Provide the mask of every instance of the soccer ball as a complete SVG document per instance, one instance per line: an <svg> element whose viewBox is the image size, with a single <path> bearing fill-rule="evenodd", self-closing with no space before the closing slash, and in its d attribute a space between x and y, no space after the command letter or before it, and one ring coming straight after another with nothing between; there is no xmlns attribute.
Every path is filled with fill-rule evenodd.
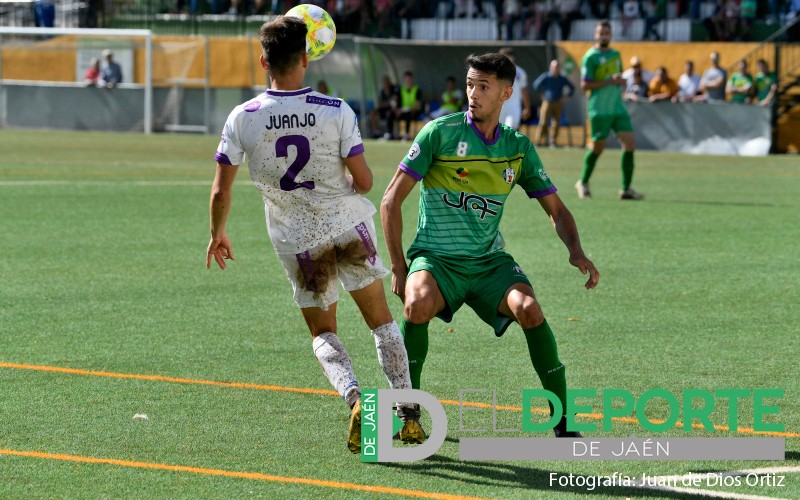
<svg viewBox="0 0 800 500"><path fill-rule="evenodd" d="M317 6L310 4L300 4L289 10L286 15L298 18L302 20L306 23L308 30L306 38L306 51L309 60L318 60L323 58L330 52L334 45L336 38L336 27L330 15L323 9Z"/></svg>

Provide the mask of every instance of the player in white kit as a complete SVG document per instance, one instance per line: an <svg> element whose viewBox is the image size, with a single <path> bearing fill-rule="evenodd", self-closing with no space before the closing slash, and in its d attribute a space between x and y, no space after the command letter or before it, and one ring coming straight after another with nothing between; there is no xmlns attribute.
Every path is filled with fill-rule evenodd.
<svg viewBox="0 0 800 500"><path fill-rule="evenodd" d="M530 116L530 99L528 91L528 83L527 74L521 66L516 66L516 75L513 86L512 96L503 103L500 116L500 122L516 130L519 129L521 122L527 120ZM512 48L503 48L498 52L508 57L515 64L514 52Z"/></svg>
<svg viewBox="0 0 800 500"><path fill-rule="evenodd" d="M227 259L233 259L232 247L225 227L231 204L232 186L238 167L247 155L251 178L264 199L269 236L293 287L295 300L311 332L313 349L326 377L351 408L348 448L354 453L360 452L360 390L349 356L337 335L336 308L339 293L337 279L354 299L374 337L379 361L392 389L411 389L407 355L400 332L387 306L382 281L388 272L376 250L373 216L376 211L372 203L361 196L372 188L372 174L364 158L364 150L355 114L345 101L320 94L303 85L308 59L305 50L307 28L304 22L292 17L280 17L260 28L259 38L263 48L260 65L270 74L271 86L265 93L234 108L226 122L215 158L217 162L210 203L211 237L207 252L207 268L213 258L223 270ZM409 421L404 428L406 439L422 433L418 421Z"/></svg>

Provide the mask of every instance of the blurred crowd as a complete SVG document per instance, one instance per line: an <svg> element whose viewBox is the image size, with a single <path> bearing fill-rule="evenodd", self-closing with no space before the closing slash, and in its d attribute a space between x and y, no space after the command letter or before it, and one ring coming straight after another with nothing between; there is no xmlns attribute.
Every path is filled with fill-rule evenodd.
<svg viewBox="0 0 800 500"><path fill-rule="evenodd" d="M711 52L706 68L699 74L693 61L687 60L680 75L676 77L664 66L647 69L639 56L632 57L628 67L621 75L627 84L621 90L626 101L673 103L677 102L722 104L729 103L749 104L769 107L775 103L777 90L777 77L765 59L758 60L752 73L745 60L738 61L731 75L721 64L719 52ZM370 112L370 126L374 138L409 140L413 135L412 122L426 122L444 115L466 110L466 97L453 76L447 76L440 96L425 96L415 82L412 71L405 71L402 83L397 85L385 74L382 79L376 105ZM501 122L518 129L524 125L537 125L534 143L538 146L554 146L558 143L559 126L565 123L564 105L575 93L577 88L563 75L559 60L552 60L548 71L541 73L530 86L526 76L515 83L513 106L504 106L501 112ZM514 62L512 48L501 49ZM529 85L538 99L538 103L528 95ZM327 88L317 87L319 91L333 95ZM524 70L517 65L518 74L526 75Z"/></svg>
<svg viewBox="0 0 800 500"><path fill-rule="evenodd" d="M334 17L339 33L364 33L368 31L379 36L384 33L388 25L402 19L429 18L490 18L507 27L508 38L519 32L524 39L546 39L551 26L559 25L557 36L568 40L573 20L611 18L622 19L624 31L634 20L641 19L645 22L644 39L659 39L655 26L669 15L703 22L712 40L748 39L751 25L754 21L783 22L800 14L800 0L301 0L178 0L178 11L196 13L200 2L208 2L212 14L228 13L241 15L282 13L299 3L313 3L325 9Z"/></svg>

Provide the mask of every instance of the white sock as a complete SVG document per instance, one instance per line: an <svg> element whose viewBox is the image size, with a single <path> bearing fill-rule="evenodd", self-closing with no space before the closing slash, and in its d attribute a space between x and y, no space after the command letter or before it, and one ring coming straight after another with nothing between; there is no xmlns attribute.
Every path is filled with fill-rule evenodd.
<svg viewBox="0 0 800 500"><path fill-rule="evenodd" d="M386 376L391 389L411 389L408 358L402 335L396 323L394 321L380 326L371 332L375 339L376 349L379 363L383 370Z"/></svg>
<svg viewBox="0 0 800 500"><path fill-rule="evenodd" d="M352 405L355 401L355 393L360 393L359 385L353 370L351 361L347 352L336 334L328 332L321 334L314 339L312 344L315 355L319 361L324 374L343 399Z"/></svg>

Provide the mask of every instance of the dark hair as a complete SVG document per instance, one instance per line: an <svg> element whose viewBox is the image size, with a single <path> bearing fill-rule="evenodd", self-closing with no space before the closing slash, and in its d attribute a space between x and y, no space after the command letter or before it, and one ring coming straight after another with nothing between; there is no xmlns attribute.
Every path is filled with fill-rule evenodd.
<svg viewBox="0 0 800 500"><path fill-rule="evenodd" d="M499 53L488 53L481 55L470 54L465 61L468 69L473 69L485 73L495 75L498 80L502 80L507 82L512 85L516 76L516 66L506 56Z"/></svg>
<svg viewBox="0 0 800 500"><path fill-rule="evenodd" d="M766 66L768 65L767 61L764 59L762 58L757 60L757 64L760 64Z"/></svg>
<svg viewBox="0 0 800 500"><path fill-rule="evenodd" d="M408 70L403 73L404 78L406 76L413 77L413 72L409 70Z"/></svg>
<svg viewBox="0 0 800 500"><path fill-rule="evenodd" d="M611 25L610 21L606 19L602 19L597 21L595 28L600 27L607 27L607 28L611 29Z"/></svg>
<svg viewBox="0 0 800 500"><path fill-rule="evenodd" d="M286 16L280 16L275 19L262 25L259 31L259 39L263 48L264 56L270 71L274 73L281 74L288 72L297 64L306 49L306 41L307 27L304 21L294 17Z"/></svg>
<svg viewBox="0 0 800 500"><path fill-rule="evenodd" d="M447 82L451 82L456 83L456 78L453 76L448 76L446 79Z"/></svg>

